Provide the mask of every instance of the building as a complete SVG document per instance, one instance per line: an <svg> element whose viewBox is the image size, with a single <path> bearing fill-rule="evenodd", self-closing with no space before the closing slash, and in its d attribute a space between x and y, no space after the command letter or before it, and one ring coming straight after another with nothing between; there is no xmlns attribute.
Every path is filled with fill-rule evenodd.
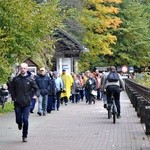
<svg viewBox="0 0 150 150"><path fill-rule="evenodd" d="M87 52L88 52L88 49L74 38L66 32L62 30L58 30L54 37L58 39L58 40L55 45L56 49L56 51L53 60L53 66L52 70L57 70L60 74L64 68L67 72L73 72L77 73L78 71L78 60L80 53Z"/></svg>

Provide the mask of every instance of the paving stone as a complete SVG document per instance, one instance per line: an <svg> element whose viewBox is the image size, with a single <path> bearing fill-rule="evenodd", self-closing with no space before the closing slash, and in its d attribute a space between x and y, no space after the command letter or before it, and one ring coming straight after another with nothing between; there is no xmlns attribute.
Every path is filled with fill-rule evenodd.
<svg viewBox="0 0 150 150"><path fill-rule="evenodd" d="M122 91L121 96L121 118L116 120L116 124L113 124L113 120L107 118L107 111L103 107L103 101L96 101L95 106L94 104L90 105L85 103L85 101L81 102L77 104L72 104L70 101L67 106L61 105L60 111L52 111L52 113L45 116L38 116L36 112L37 112L37 106L34 114L30 114L30 123L29 128L28 143L22 143L21 132L17 128L15 121L15 117L14 112L0 117L0 150L25 150L29 149L38 150L150 150L150 143L149 136L145 135L144 126L140 122L133 107L132 106L126 93Z"/></svg>

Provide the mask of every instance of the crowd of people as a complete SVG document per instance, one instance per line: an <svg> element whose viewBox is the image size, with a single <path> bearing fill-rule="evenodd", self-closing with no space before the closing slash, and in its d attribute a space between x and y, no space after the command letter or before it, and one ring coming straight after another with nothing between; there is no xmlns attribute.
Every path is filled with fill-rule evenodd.
<svg viewBox="0 0 150 150"><path fill-rule="evenodd" d="M103 72L101 73L97 70L93 72L85 71L84 73L78 74L72 73L74 72L69 73L63 68L61 75L56 71L48 71L44 68L40 68L37 74L33 71L28 72L28 64L22 63L20 66L18 75L11 80L7 83L9 91L14 102L14 106L16 118L16 122L18 125L18 129L22 131L22 141L27 143L27 139L29 122L28 118L30 113L34 113L35 109L36 102L38 106L37 115L44 116L51 112L57 110L58 112L61 108L61 105L68 105L68 102L74 103L78 104L81 100L90 105L95 103L96 100L104 100L104 107L107 108L107 103L111 103L110 96L110 92L113 90L115 94L114 95L116 100L116 104L118 113L118 119L120 116L120 86L124 89L125 87L124 82L119 74L119 80L114 82L108 82L107 77L110 72L116 72L115 67L110 67L108 72Z"/></svg>

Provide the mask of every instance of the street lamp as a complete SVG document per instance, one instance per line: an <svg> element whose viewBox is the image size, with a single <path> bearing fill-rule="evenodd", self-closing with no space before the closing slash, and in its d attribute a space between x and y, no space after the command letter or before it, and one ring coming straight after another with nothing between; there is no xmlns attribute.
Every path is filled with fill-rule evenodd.
<svg viewBox="0 0 150 150"><path fill-rule="evenodd" d="M89 52L89 49L84 46L83 47L82 52L84 53Z"/></svg>

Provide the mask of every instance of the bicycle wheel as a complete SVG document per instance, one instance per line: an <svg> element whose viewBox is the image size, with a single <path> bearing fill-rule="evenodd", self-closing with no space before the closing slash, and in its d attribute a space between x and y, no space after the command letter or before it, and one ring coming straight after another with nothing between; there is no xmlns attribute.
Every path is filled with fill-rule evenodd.
<svg viewBox="0 0 150 150"><path fill-rule="evenodd" d="M113 113L112 111L113 118L113 122L115 125L116 121L116 114L114 106L113 107Z"/></svg>

